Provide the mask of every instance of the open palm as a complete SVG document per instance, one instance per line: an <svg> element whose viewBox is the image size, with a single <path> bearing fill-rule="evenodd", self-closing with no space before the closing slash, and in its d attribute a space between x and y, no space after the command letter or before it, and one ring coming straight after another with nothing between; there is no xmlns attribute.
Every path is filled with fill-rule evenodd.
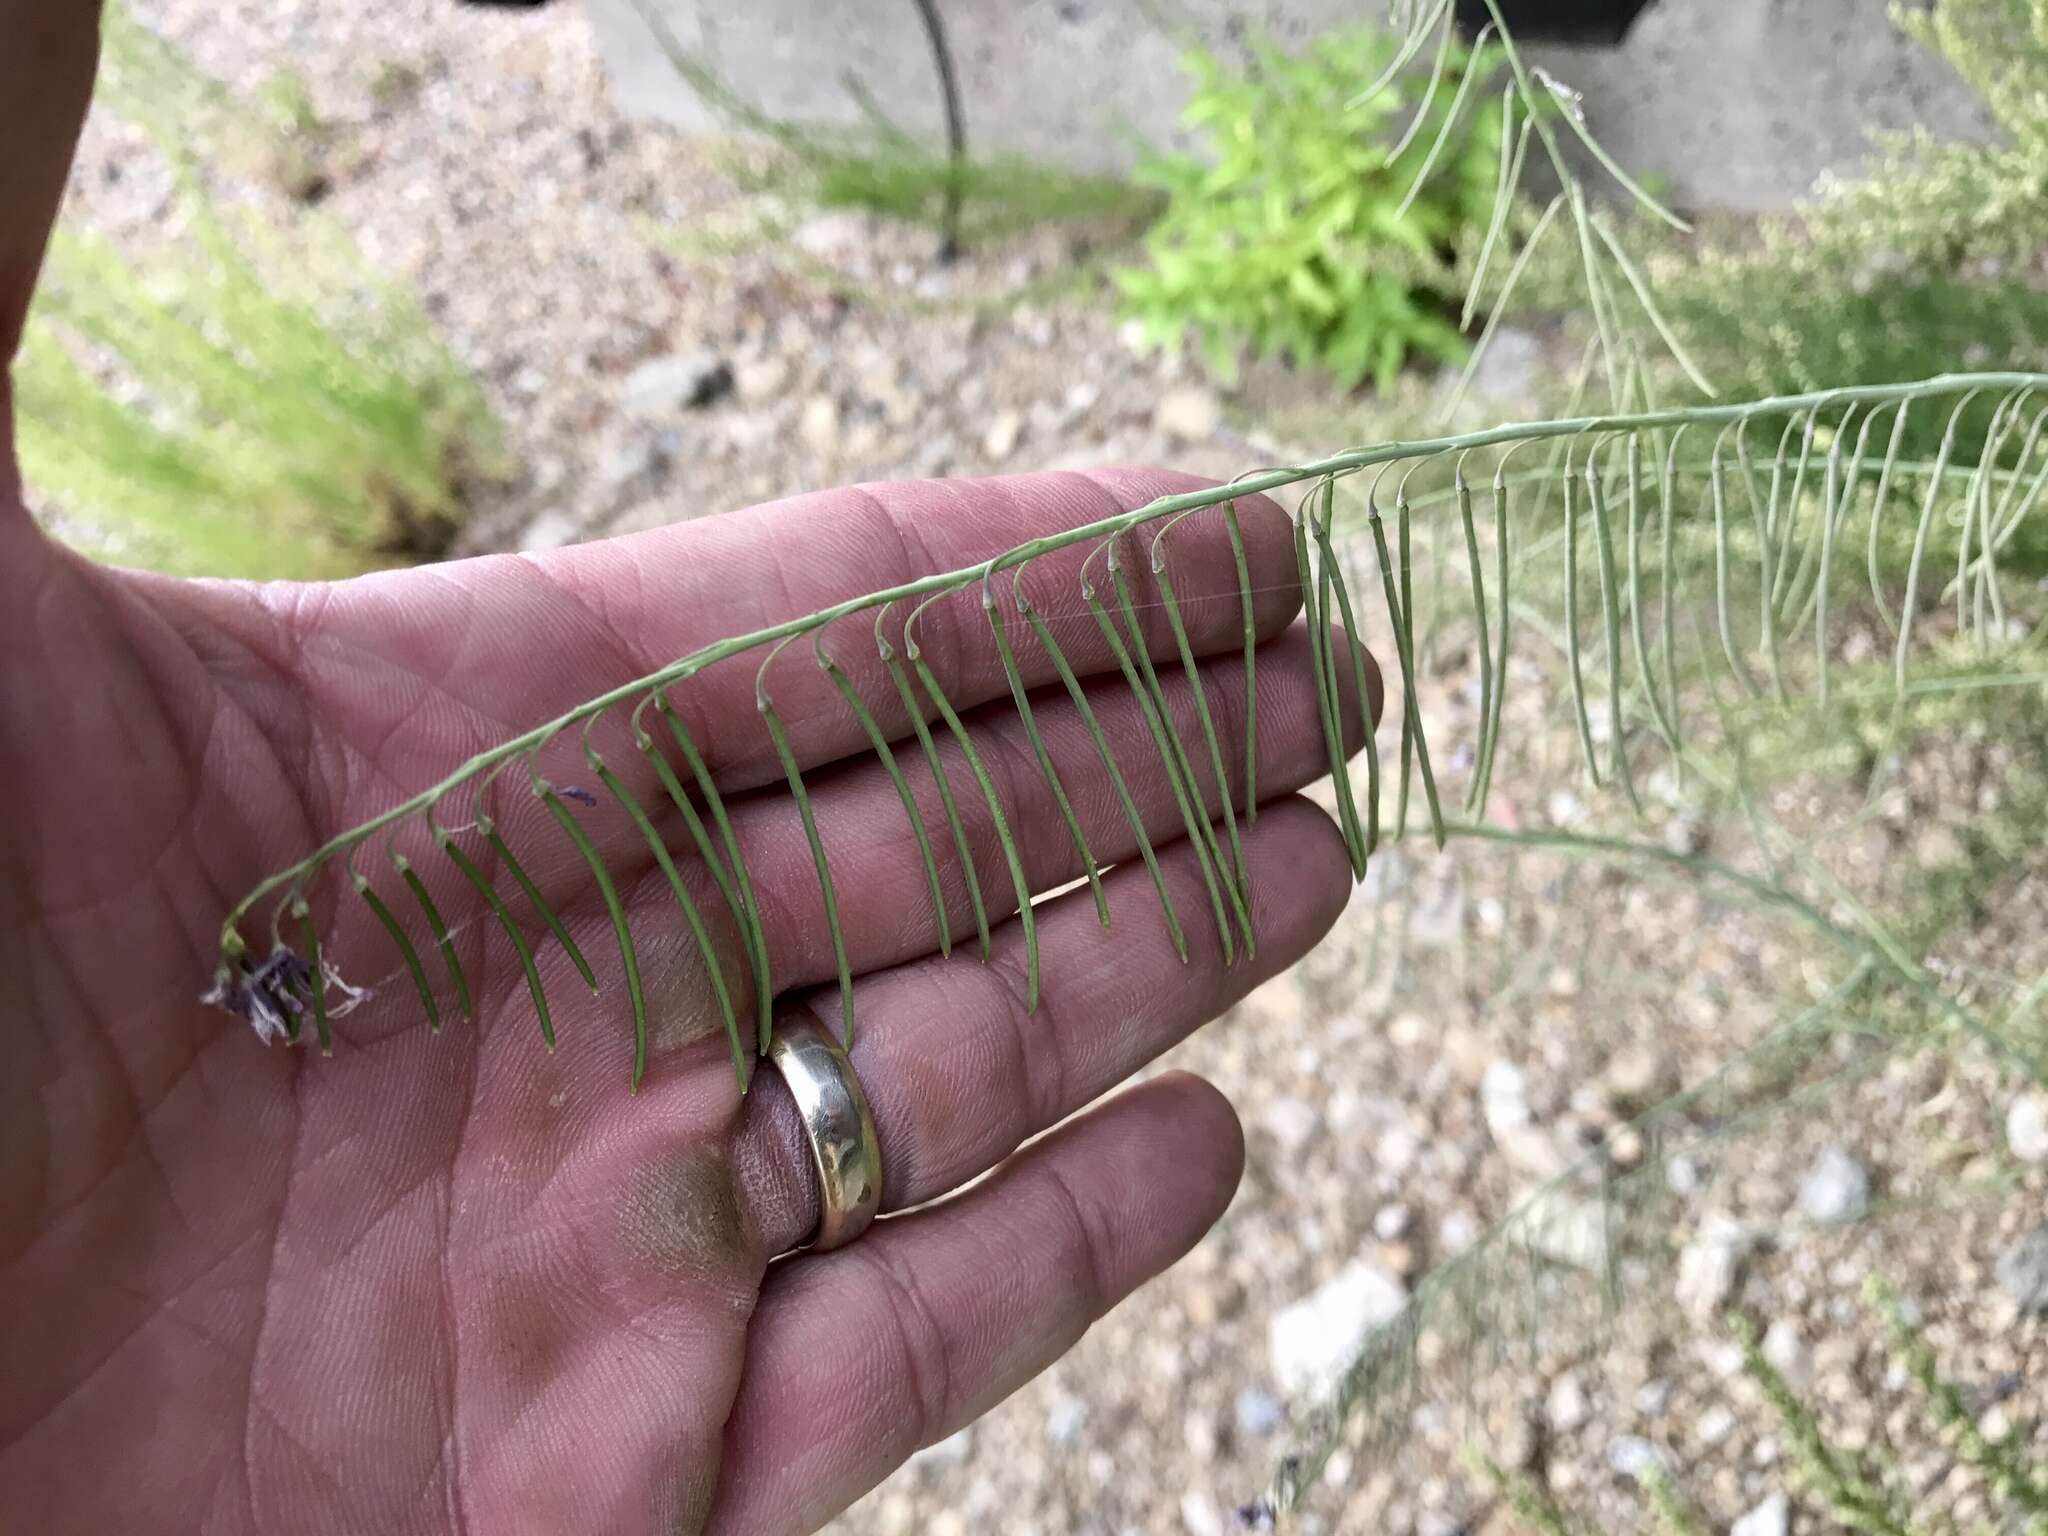
<svg viewBox="0 0 2048 1536"><path fill-rule="evenodd" d="M518 968L445 867L427 871L459 944L477 1006L430 1036L388 940L360 907L338 909L325 942L345 973L388 983L344 1024L333 1059L272 1047L200 1003L223 911L256 879L498 739L707 641L989 554L1188 483L1151 472L839 491L544 557L505 557L318 587L183 583L95 568L50 543L29 519L0 437L0 977L5 977L0 1105L0 1509L29 1531L789 1531L816 1527L921 1446L982 1412L1064 1350L1096 1315L1187 1248L1228 1202L1242 1160L1237 1122L1212 1088L1178 1076L1129 1092L1013 1156L1304 950L1343 904L1347 861L1334 826L1290 793L1325 767L1285 518L1268 503L1241 504L1261 627L1258 789L1271 800L1245 844L1260 948L1232 968L1196 924L1204 889L1136 707L1071 593L1080 554L1048 560L1031 578L1118 754L1194 944L1181 962L1079 715L1056 686L1036 713L1105 876L1114 929L1100 927L1086 890L1039 904L1045 995L1027 1016L1016 920L942 957L927 880L888 779L814 673L778 693L838 882L861 1029L852 1057L875 1108L886 1178L883 1222L845 1250L772 1262L812 1230L817 1196L793 1109L771 1072L741 1095L704 971L662 877L628 828L591 816L641 933L653 1035L648 1079L631 1093L622 989L584 993L560 948L542 948L561 1048L542 1048ZM752 868L780 1006L799 1008L836 970L800 822L754 710L751 669L693 683L686 701ZM91 68L90 19L77 8L0 0L21 154L0 169L0 356L11 352ZM1037 892L1082 873L971 611L931 614L924 642L990 765ZM1204 513L1177 543L1176 576L1220 729L1242 746L1237 583L1219 520ZM572 849L521 794L492 805L591 955L603 957L604 916ZM728 977L745 980L742 945L702 868L683 859ZM960 803L993 910L1007 890L992 828L968 795ZM972 933L963 867L937 838L951 932ZM1169 702L1193 732L1192 694L1174 678Z"/></svg>

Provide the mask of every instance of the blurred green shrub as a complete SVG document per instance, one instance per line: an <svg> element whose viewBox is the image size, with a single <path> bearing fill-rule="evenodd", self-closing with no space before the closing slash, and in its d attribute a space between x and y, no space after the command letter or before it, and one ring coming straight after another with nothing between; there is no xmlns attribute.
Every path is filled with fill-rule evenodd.
<svg viewBox="0 0 2048 1536"><path fill-rule="evenodd" d="M466 485L508 472L499 432L474 378L446 351L412 294L373 273L341 228L319 214L260 203L225 215L200 172L181 161L186 148L243 140L244 170L308 165L271 151L299 136L266 108L247 107L115 6L108 9L107 76L114 101L181 165L167 238L122 251L95 235L61 225L53 241L15 373L19 457L34 500L61 535L110 558L180 574L310 579L440 553L461 517Z"/></svg>
<svg viewBox="0 0 2048 1536"><path fill-rule="evenodd" d="M1401 76L1363 101L1360 95L1395 62L1399 41L1378 27L1359 27L1324 37L1298 56L1259 46L1243 71L1199 50L1185 56L1197 90L1182 120L1203 142L1203 153L1153 155L1139 177L1166 192L1167 209L1147 237L1148 266L1117 273L1126 309L1154 344L1175 345L1191 331L1215 371L1229 378L1243 348L1325 370L1348 387L1368 377L1385 390L1412 353L1453 361L1466 351L1456 318L1465 287L1458 254L1485 228L1493 208L1502 128L1501 108L1490 92L1459 91L1469 73L1475 86L1491 68L1491 56L1451 44L1432 90Z"/></svg>

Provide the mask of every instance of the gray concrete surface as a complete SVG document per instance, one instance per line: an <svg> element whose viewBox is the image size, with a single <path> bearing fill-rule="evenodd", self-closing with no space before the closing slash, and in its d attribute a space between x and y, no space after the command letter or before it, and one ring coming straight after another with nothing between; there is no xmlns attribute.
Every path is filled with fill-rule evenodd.
<svg viewBox="0 0 2048 1536"><path fill-rule="evenodd" d="M1851 168L1865 150L1867 130L1924 126L1941 137L1984 134L1989 121L1959 78L1891 27L1884 0L1655 0L1620 48L1529 47L1530 56L1583 95L1590 125L1625 165L1664 176L1675 200L1688 207L1759 211L1796 201L1824 170ZM1250 35L1291 42L1383 11L1355 0L941 0L964 87L971 143L984 152L1002 149L1087 170L1124 170L1145 143L1172 142L1188 86L1175 61L1186 37L1226 51ZM707 128L715 123L658 47L641 7L654 7L683 48L710 62L722 78L774 116L826 123L858 121L852 77L904 127L938 138L942 116L929 49L912 0L584 0L623 105L630 112Z"/></svg>

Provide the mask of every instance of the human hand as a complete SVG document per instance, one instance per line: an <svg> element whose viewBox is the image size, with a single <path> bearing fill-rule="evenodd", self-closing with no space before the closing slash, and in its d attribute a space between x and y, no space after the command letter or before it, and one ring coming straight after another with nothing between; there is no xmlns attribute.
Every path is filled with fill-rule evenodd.
<svg viewBox="0 0 2048 1536"><path fill-rule="evenodd" d="M892 788L828 690L778 692L838 882L861 1029L851 1059L875 1109L887 1210L901 1210L840 1251L772 1261L814 1230L818 1191L790 1098L770 1071L741 1095L701 967L662 878L625 832L607 851L640 931L655 1041L647 1081L629 1091L620 995L555 988L559 1051L542 1050L519 971L451 880L435 879L476 996L476 1017L428 1034L402 976L345 1023L333 1059L259 1044L194 998L212 967L220 913L258 878L505 736L708 641L986 555L1193 483L1148 471L845 490L544 556L499 557L324 586L183 583L96 568L48 542L27 517L0 437L0 784L0 971L8 1000L0 1084L0 1278L13 1318L0 1340L0 1509L30 1531L801 1531L826 1521L905 1457L987 1409L1066 1349L1095 1317L1190 1246L1231 1198L1243 1156L1237 1121L1213 1088L1181 1075L1148 1082L1018 1151L1300 954L1334 920L1349 887L1344 846L1327 817L1289 793L1327 769L1285 517L1267 501L1240 501L1259 621L1259 822L1245 837L1258 956L1224 967L1166 778L1141 771L1150 737L1085 611L1044 603L1121 761L1192 941L1182 964L1077 713L1056 687L1035 711L1105 877L1115 928L1100 928L1086 890L1039 904L1044 998L1027 1017L1017 923L940 958L927 883ZM751 670L692 684L688 704L753 869L775 982L798 1009L835 973L803 832L754 710ZM950 604L926 618L925 645L992 768L1035 891L1080 874L988 647ZM1238 589L1219 515L1199 514L1176 537L1176 580L1230 765L1242 762ZM605 920L572 849L533 823L530 866L595 957ZM358 979L391 967L388 939L358 910L333 924L328 952ZM12 340L32 263L15 232L0 233L0 351ZM971 931L960 864L935 837L954 936ZM0 193L40 217L55 179L0 172ZM1003 868L985 810L959 800L978 867ZM1034 568L1033 592L1073 591L1079 549ZM713 921L725 976L746 984L738 932ZM679 858L709 919L725 917L702 870ZM1161 679L1189 734L1192 698L1174 666ZM1036 686L1053 679L1033 647L1020 659Z"/></svg>

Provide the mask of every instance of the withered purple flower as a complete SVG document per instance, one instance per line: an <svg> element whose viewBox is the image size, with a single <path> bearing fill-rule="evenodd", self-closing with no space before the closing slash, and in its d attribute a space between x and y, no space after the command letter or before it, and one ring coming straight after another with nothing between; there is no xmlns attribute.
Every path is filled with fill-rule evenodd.
<svg viewBox="0 0 2048 1536"><path fill-rule="evenodd" d="M565 785L556 787L556 792L561 798L573 801L588 808L595 808L598 802L594 793L588 789L580 786Z"/></svg>
<svg viewBox="0 0 2048 1536"><path fill-rule="evenodd" d="M251 966L246 956L224 962L216 972L212 986L199 1000L247 1020L263 1044L281 1040L295 1044L299 1037L299 1020L308 1008L314 983L314 971L306 959L288 946L280 945L264 960ZM329 1015L340 1017L368 998L370 991L348 984L331 966L323 962L321 972L331 997Z"/></svg>

